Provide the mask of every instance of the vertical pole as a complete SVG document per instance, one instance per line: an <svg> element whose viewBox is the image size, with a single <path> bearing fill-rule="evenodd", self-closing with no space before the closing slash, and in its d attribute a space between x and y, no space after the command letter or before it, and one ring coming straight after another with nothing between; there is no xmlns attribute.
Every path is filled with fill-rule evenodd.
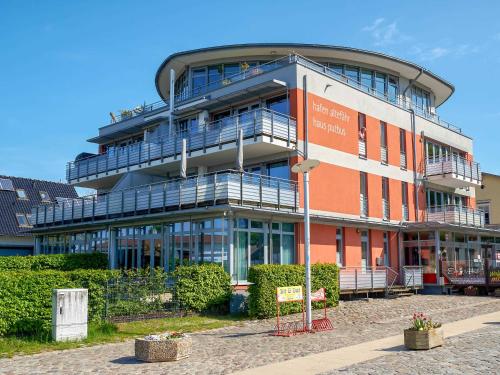
<svg viewBox="0 0 500 375"><path fill-rule="evenodd" d="M303 173L304 183L304 220L305 226L304 230L305 254L306 302L306 327L309 332L312 327L311 304L311 275L310 252L310 225L309 202L309 172ZM304 120L304 158L308 159L308 107L307 98L308 100L307 91L307 76L303 75L303 82L304 102L303 104L304 112L303 116Z"/></svg>
<svg viewBox="0 0 500 375"><path fill-rule="evenodd" d="M175 102L175 72L172 68L170 71L170 92L169 105L170 109L169 122L169 135L171 136L173 129L173 124L174 116L173 114Z"/></svg>

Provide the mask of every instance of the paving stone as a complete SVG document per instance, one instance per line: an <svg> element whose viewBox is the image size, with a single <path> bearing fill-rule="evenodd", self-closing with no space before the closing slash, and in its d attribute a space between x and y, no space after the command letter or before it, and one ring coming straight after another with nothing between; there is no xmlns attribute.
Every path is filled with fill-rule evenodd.
<svg viewBox="0 0 500 375"><path fill-rule="evenodd" d="M358 300L340 303L338 307L328 310L334 327L332 331L286 338L270 336L276 320L249 321L238 327L229 327L192 334L193 352L189 359L172 363L144 363L134 360L134 341L54 352L42 353L30 356L19 356L9 359L0 359L0 374L72 374L79 373L120 374L228 374L236 371L335 349L402 333L402 329L409 325L410 319L415 311L424 312L437 321L450 322L500 310L500 299L488 297L442 296L417 296L395 299ZM463 361L459 349L452 351L452 355L444 355L443 350L453 347L447 343L446 347L429 352L435 359L425 365L425 371L416 372L414 367L406 367L406 357L401 363L400 354L386 356L377 360L395 373L431 373L439 363L442 371L448 371L452 374L467 374L484 368L485 373L490 373L491 364L483 363L480 358L474 359L474 355L467 356L471 361ZM490 356L496 348L496 365L498 369L498 349L500 345L497 338L493 349L482 340L491 340L491 332L499 336L497 326L492 325L490 331L480 330L486 336L475 340L469 333L460 344L476 348L476 357ZM374 360L364 366L360 363L359 372L368 374L391 373L380 369L380 365L370 367ZM301 316L296 315L285 318L289 320L298 320ZM413 359L418 353L403 353ZM349 368L337 373L355 373ZM423 365L421 359L415 358L416 365Z"/></svg>

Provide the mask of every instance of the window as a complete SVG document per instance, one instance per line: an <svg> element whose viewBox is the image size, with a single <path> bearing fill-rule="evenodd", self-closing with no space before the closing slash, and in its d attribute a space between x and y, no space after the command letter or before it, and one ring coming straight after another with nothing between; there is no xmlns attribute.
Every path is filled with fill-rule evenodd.
<svg viewBox="0 0 500 375"><path fill-rule="evenodd" d="M389 76L388 93L388 98L390 102L395 103L397 102L398 92L398 81L396 77Z"/></svg>
<svg viewBox="0 0 500 375"><path fill-rule="evenodd" d="M490 203L488 202L484 202L479 203L478 201L478 209L484 211L484 224L488 225L491 224L490 219Z"/></svg>
<svg viewBox="0 0 500 375"><path fill-rule="evenodd" d="M367 174L364 172L360 172L360 215L365 218L368 214L368 204L367 183Z"/></svg>
<svg viewBox="0 0 500 375"><path fill-rule="evenodd" d="M337 228L336 231L336 264L341 268L344 264L344 256L343 235L343 228Z"/></svg>
<svg viewBox="0 0 500 375"><path fill-rule="evenodd" d="M389 261L389 249L388 232L384 232L383 235L383 262L384 266L388 267L390 262Z"/></svg>
<svg viewBox="0 0 500 375"><path fill-rule="evenodd" d="M16 189L16 192L18 199L23 200L28 200L28 198L24 189Z"/></svg>
<svg viewBox="0 0 500 375"><path fill-rule="evenodd" d="M426 91L418 87L412 87L411 94L412 92L412 102L414 106L415 107L420 110L425 112L429 112L430 110L430 94Z"/></svg>
<svg viewBox="0 0 500 375"><path fill-rule="evenodd" d="M366 115L362 113L358 113L358 128L359 142L358 140L359 155L360 157L365 158L367 157L366 150Z"/></svg>
<svg viewBox="0 0 500 375"><path fill-rule="evenodd" d="M289 104L288 97L285 95L277 97L266 100L266 107L272 111L288 115L289 113Z"/></svg>
<svg viewBox="0 0 500 375"><path fill-rule="evenodd" d="M389 163L388 162L387 141L387 124L381 120L380 125L380 134L381 154L381 162L385 164Z"/></svg>
<svg viewBox="0 0 500 375"><path fill-rule="evenodd" d="M362 270L366 270L366 268L370 266L370 255L369 242L369 238L368 231L364 230L362 231L361 232L361 264Z"/></svg>
<svg viewBox="0 0 500 375"><path fill-rule="evenodd" d="M400 167L404 169L408 168L407 167L406 148L406 132L404 129L400 129Z"/></svg>
<svg viewBox="0 0 500 375"><path fill-rule="evenodd" d="M390 216L389 207L390 207L389 202L389 179L386 177L382 177L382 201L383 219L385 220L389 220Z"/></svg>
<svg viewBox="0 0 500 375"><path fill-rule="evenodd" d="M0 190L13 191L14 191L14 189L12 181L10 179L6 179L0 178Z"/></svg>
<svg viewBox="0 0 500 375"><path fill-rule="evenodd" d="M192 89L193 95L197 95L202 94L205 90L206 92L207 77L206 68L202 68L200 69L193 69L192 74Z"/></svg>
<svg viewBox="0 0 500 375"><path fill-rule="evenodd" d="M19 227L31 227L29 219L27 218L25 214L20 213L16 213L16 217L18 222Z"/></svg>
<svg viewBox="0 0 500 375"><path fill-rule="evenodd" d="M362 88L364 91L371 92L372 90L372 81L373 71L363 69L361 72L361 80Z"/></svg>
<svg viewBox="0 0 500 375"><path fill-rule="evenodd" d="M402 181L401 185L402 189L402 217L404 221L408 221L409 219L408 200L408 186L407 182Z"/></svg>
<svg viewBox="0 0 500 375"><path fill-rule="evenodd" d="M357 67L347 66L345 70L345 75L347 76L349 84L350 83L359 83L359 70Z"/></svg>
<svg viewBox="0 0 500 375"><path fill-rule="evenodd" d="M43 191L39 191L39 192L42 202L51 202L50 197L47 192Z"/></svg>

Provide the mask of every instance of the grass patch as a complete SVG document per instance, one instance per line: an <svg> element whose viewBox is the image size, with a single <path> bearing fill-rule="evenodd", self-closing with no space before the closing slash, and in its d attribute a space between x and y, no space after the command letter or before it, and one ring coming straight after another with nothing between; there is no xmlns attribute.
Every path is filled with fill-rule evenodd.
<svg viewBox="0 0 500 375"><path fill-rule="evenodd" d="M194 315L194 316L175 318L155 319L133 322L113 324L107 323L89 323L88 338L80 342L56 342L41 338L31 337L0 337L0 358L5 357L11 357L15 355L28 355L48 351L70 349L107 343L119 342L150 334L166 332L167 331L179 331L188 333L234 325L238 325L244 318L231 316L210 316Z"/></svg>

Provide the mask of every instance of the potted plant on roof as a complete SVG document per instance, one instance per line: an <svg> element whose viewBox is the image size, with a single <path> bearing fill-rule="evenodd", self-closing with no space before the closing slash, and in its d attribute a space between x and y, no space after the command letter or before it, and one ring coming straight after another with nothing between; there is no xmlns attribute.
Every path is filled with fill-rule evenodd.
<svg viewBox="0 0 500 375"><path fill-rule="evenodd" d="M176 332L172 332L159 335L150 335L140 339L135 339L135 357L141 361L150 362L158 362L177 361L189 357L192 349L192 342L190 337L184 333Z"/></svg>
<svg viewBox="0 0 500 375"><path fill-rule="evenodd" d="M421 313L414 313L412 320L412 326L408 329L404 330L404 343L406 348L414 350L426 350L443 345L444 337L442 327L440 323L435 323L428 317Z"/></svg>

